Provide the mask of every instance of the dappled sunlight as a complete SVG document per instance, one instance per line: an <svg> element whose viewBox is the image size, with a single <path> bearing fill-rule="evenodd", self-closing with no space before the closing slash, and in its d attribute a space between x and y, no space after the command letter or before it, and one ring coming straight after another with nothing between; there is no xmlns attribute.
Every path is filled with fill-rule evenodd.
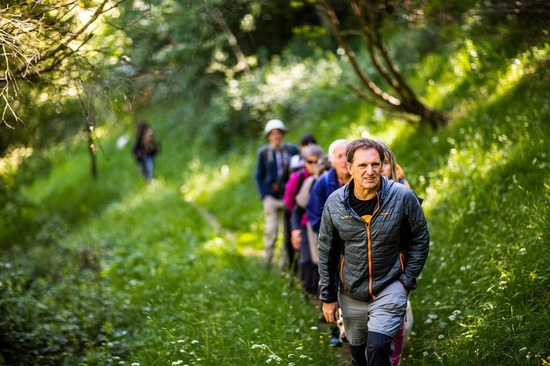
<svg viewBox="0 0 550 366"><path fill-rule="evenodd" d="M441 201L446 199L450 195L457 194L461 195L463 199L469 199L468 192L474 189L466 189L456 182L462 181L463 177L468 177L471 182L486 180L489 172L497 166L505 166L508 162L509 154L512 154L511 143L506 135L494 136L495 140L491 142L487 151L485 147L488 143L483 135L474 131L468 131L468 140L460 147L453 138L448 138L447 142L452 146L449 152L446 166L441 168L436 174L442 179L433 180L430 186L426 187L426 200L423 206L428 211L438 206ZM463 213L457 211L458 221ZM475 202L470 202L470 207L475 206Z"/></svg>
<svg viewBox="0 0 550 366"><path fill-rule="evenodd" d="M310 108L314 102L309 92L318 88L320 92L329 87L343 87L342 83L345 78L345 71L333 54L328 53L322 58L310 58L297 61L276 57L272 62L272 68L268 70L258 70L247 75L243 75L239 80L229 83L226 92L231 98L230 104L239 110L245 105L252 107L251 114L263 114L258 111L267 111L275 105L284 105L290 98L296 103L300 102L306 104L300 108ZM323 108L329 107L324 104Z"/></svg>
<svg viewBox="0 0 550 366"><path fill-rule="evenodd" d="M228 254L235 253L237 248L235 243L221 237L217 236L212 239L206 242L203 247L205 252L213 254L219 256L224 256Z"/></svg>
<svg viewBox="0 0 550 366"><path fill-rule="evenodd" d="M237 157L226 163L213 167L203 167L201 160L197 156L190 164L190 171L194 173L185 179L185 183L180 187L180 191L185 201L191 202L196 200L201 201L207 197L215 197L216 194L223 194L224 190L228 184L239 181L251 174L249 169L251 162L248 157L244 159Z"/></svg>
<svg viewBox="0 0 550 366"><path fill-rule="evenodd" d="M500 98L514 88L521 79L529 75L534 75L537 70L537 66L539 62L543 62L550 56L550 44L546 44L542 49L536 46L523 52L515 59L511 60L505 73L506 74L501 75L495 91L491 96L489 101L493 101Z"/></svg>
<svg viewBox="0 0 550 366"><path fill-rule="evenodd" d="M14 149L6 155L0 159L0 175L7 175L15 173L20 164L27 158L33 154L33 149L30 147L22 147Z"/></svg>
<svg viewBox="0 0 550 366"><path fill-rule="evenodd" d="M170 194L171 189L167 186L163 180L157 179L153 179L150 183L144 184L142 188L133 194L124 196L123 200L111 203L106 210L106 214L130 212L143 210L143 207L148 205L153 201L158 201L163 199L165 194Z"/></svg>

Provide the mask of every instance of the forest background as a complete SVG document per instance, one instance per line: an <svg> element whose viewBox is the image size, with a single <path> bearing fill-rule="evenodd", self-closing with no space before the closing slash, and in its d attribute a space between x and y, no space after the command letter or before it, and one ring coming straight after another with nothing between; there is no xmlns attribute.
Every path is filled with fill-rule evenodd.
<svg viewBox="0 0 550 366"><path fill-rule="evenodd" d="M325 150L333 139L367 137L382 139L391 147L416 193L423 199L432 239L429 258L412 298L415 326L403 357L403 365L548 365L550 361L550 199L549 160L550 110L549 5L544 1L365 1L331 2L338 23L331 22L325 1L57 1L10 2L0 9L2 125L0 129L0 365L256 365L266 363L290 365L331 365L347 363L346 354L329 347L327 329L318 322L318 310L306 300L292 276L274 274L261 266L262 209L252 180L257 149L265 143L261 131L267 118L280 118L289 126L288 141L297 142L303 133L313 133ZM162 145L153 184L143 182L130 152L136 122L149 121ZM413 99L441 118L435 123L415 108L404 108ZM383 74L394 66L397 73Z"/></svg>

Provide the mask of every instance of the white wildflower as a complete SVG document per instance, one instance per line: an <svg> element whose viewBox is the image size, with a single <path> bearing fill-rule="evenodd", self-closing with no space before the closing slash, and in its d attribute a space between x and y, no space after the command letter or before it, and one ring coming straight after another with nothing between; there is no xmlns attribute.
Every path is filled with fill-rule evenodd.
<svg viewBox="0 0 550 366"><path fill-rule="evenodd" d="M457 316L461 314L461 311L459 310L454 310L452 314L448 317L450 321L454 321L457 317Z"/></svg>
<svg viewBox="0 0 550 366"><path fill-rule="evenodd" d="M267 345L263 344L253 344L251 348L252 349L254 349L259 348L264 350L267 349Z"/></svg>
<svg viewBox="0 0 550 366"><path fill-rule="evenodd" d="M266 363L271 363L269 362L274 361L279 364L280 362L281 364L282 360L279 356L272 354L274 355L270 355L266 361Z"/></svg>

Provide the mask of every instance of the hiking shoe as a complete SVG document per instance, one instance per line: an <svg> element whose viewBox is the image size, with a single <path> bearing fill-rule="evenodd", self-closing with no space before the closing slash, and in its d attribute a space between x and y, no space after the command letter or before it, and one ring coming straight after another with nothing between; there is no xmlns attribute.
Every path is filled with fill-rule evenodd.
<svg viewBox="0 0 550 366"><path fill-rule="evenodd" d="M339 328L335 326L332 326L331 331L331 333L330 346L337 347L341 347L342 345L342 343L339 337L340 335Z"/></svg>
<svg viewBox="0 0 550 366"><path fill-rule="evenodd" d="M342 346L342 342L340 341L339 337L331 337L330 342L330 346L333 347L340 347Z"/></svg>

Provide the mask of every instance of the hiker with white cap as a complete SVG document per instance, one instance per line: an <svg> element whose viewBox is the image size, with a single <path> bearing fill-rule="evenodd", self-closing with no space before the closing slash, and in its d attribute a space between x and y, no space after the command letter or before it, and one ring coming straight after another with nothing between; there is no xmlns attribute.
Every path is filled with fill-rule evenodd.
<svg viewBox="0 0 550 366"><path fill-rule="evenodd" d="M292 156L300 154L297 146L283 141L287 129L282 121L278 119L271 119L266 124L264 130L264 136L269 140L269 144L259 149L255 178L264 209L265 226L264 233L264 265L269 266L273 258L277 239L280 218L282 213L283 218L285 235L284 254L281 258L280 268L284 270L285 264L291 269L296 270L291 266L296 265L294 258L294 250L290 241L290 214L283 200L285 187L289 177L289 166Z"/></svg>

